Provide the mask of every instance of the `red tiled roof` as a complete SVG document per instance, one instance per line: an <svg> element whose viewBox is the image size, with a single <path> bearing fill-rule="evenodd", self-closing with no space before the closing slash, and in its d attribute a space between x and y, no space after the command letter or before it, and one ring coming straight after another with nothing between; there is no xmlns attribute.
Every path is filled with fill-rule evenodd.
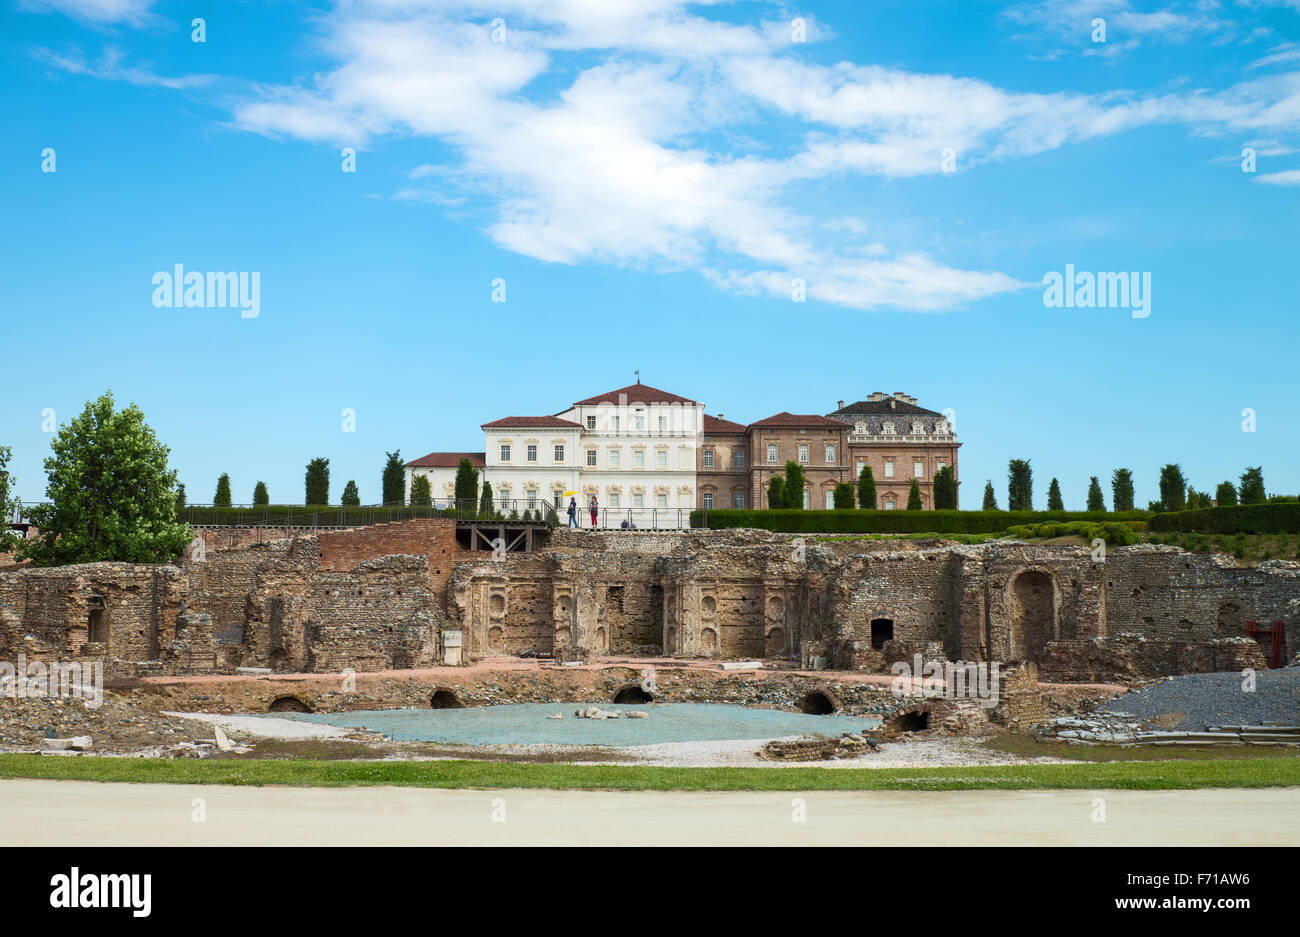
<svg viewBox="0 0 1300 937"><path fill-rule="evenodd" d="M482 429L506 427L535 427L580 428L579 424L553 416L512 416L489 422L481 425Z"/></svg>
<svg viewBox="0 0 1300 937"><path fill-rule="evenodd" d="M457 468L461 459L467 459L476 467L485 467L485 452L434 452L405 463L407 467L442 467Z"/></svg>
<svg viewBox="0 0 1300 937"><path fill-rule="evenodd" d="M736 435L743 434L746 430L746 426L742 424L705 414L703 418L703 431L707 434L731 434Z"/></svg>
<svg viewBox="0 0 1300 937"><path fill-rule="evenodd" d="M642 384L638 383L575 402L573 406L586 405L598 405L604 403L620 403L620 397L626 396L626 403L657 404L663 403L694 404L698 402Z"/></svg>
<svg viewBox="0 0 1300 937"><path fill-rule="evenodd" d="M781 426L796 427L832 427L836 429L845 429L845 424L841 421L818 415L797 415L786 412L782 412L756 422L750 426L777 427Z"/></svg>

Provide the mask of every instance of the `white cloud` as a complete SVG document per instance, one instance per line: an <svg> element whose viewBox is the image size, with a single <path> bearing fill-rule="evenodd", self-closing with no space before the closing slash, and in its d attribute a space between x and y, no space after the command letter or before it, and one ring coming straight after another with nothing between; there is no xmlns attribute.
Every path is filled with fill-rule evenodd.
<svg viewBox="0 0 1300 937"><path fill-rule="evenodd" d="M92 24L103 25L120 23L135 26L142 26L150 21L153 0L19 0L19 7L35 12L50 13L61 13Z"/></svg>
<svg viewBox="0 0 1300 937"><path fill-rule="evenodd" d="M1286 186L1300 186L1300 170L1289 170L1272 173L1268 173L1255 176L1254 181L1264 184Z"/></svg>

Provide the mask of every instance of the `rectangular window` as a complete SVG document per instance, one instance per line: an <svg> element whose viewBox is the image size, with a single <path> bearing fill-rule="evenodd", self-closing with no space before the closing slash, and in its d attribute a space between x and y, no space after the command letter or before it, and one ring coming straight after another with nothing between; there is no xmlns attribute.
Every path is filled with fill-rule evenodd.
<svg viewBox="0 0 1300 937"><path fill-rule="evenodd" d="M828 510L834 508L834 502L833 491L828 488L825 492L825 506Z"/></svg>
<svg viewBox="0 0 1300 937"><path fill-rule="evenodd" d="M887 500L885 503L885 510L894 510L896 506L895 502L892 500Z"/></svg>
<svg viewBox="0 0 1300 937"><path fill-rule="evenodd" d="M639 432L644 432L646 425L646 419L644 415L636 415L633 424L635 430Z"/></svg>
<svg viewBox="0 0 1300 937"><path fill-rule="evenodd" d="M611 492L608 496L608 500L609 508L615 510L619 509L620 505L620 494L616 492Z"/></svg>
<svg viewBox="0 0 1300 937"><path fill-rule="evenodd" d="M809 461L809 447L805 444L800 444L798 448L798 462L805 463Z"/></svg>
<svg viewBox="0 0 1300 937"><path fill-rule="evenodd" d="M744 468L745 462L745 454L743 450L735 450L733 453L733 466L736 468Z"/></svg>
<svg viewBox="0 0 1300 937"><path fill-rule="evenodd" d="M588 430L595 430L596 426L596 416L587 416L585 422Z"/></svg>
<svg viewBox="0 0 1300 937"><path fill-rule="evenodd" d="M656 495L656 505L657 509L667 509L668 505L668 498L667 494L661 493Z"/></svg>
<svg viewBox="0 0 1300 937"><path fill-rule="evenodd" d="M863 469L864 469L867 463L863 460L858 460L856 464L855 477L856 478L860 477Z"/></svg>
<svg viewBox="0 0 1300 937"><path fill-rule="evenodd" d="M659 449L656 453L656 466L660 468L667 468L667 462L668 452Z"/></svg>
<svg viewBox="0 0 1300 937"><path fill-rule="evenodd" d="M609 464L612 467L617 467L620 465L621 455L620 450L616 449L611 449L608 454Z"/></svg>
<svg viewBox="0 0 1300 937"><path fill-rule="evenodd" d="M826 463L832 465L836 463L836 445L825 445L825 453Z"/></svg>
<svg viewBox="0 0 1300 937"><path fill-rule="evenodd" d="M506 462L510 461L511 449L510 445L502 444L500 447L500 459L502 462Z"/></svg>
<svg viewBox="0 0 1300 937"><path fill-rule="evenodd" d="M778 453L777 444L767 444L767 463L773 463L777 462Z"/></svg>
<svg viewBox="0 0 1300 937"><path fill-rule="evenodd" d="M704 450L702 454L702 463L704 468L714 468L714 450Z"/></svg>
<svg viewBox="0 0 1300 937"><path fill-rule="evenodd" d="M537 505L537 489L529 489L526 493L528 510L536 509Z"/></svg>
<svg viewBox="0 0 1300 937"><path fill-rule="evenodd" d="M504 511L509 509L509 492L503 490L500 496L500 508Z"/></svg>
<svg viewBox="0 0 1300 937"><path fill-rule="evenodd" d="M564 445L554 445L554 461L559 462L564 462Z"/></svg>
<svg viewBox="0 0 1300 937"><path fill-rule="evenodd" d="M702 505L704 510L711 510L713 507L713 494L708 492L702 494Z"/></svg>
<svg viewBox="0 0 1300 937"><path fill-rule="evenodd" d="M528 445L526 449L526 458L528 462L535 462L538 460L537 447L536 445Z"/></svg>
<svg viewBox="0 0 1300 937"><path fill-rule="evenodd" d="M645 464L645 451L641 449L637 449L633 451L634 461L634 468L642 468Z"/></svg>
<svg viewBox="0 0 1300 937"><path fill-rule="evenodd" d="M666 433L668 429L668 417L662 415L658 417L658 428L660 433Z"/></svg>
<svg viewBox="0 0 1300 937"><path fill-rule="evenodd" d="M611 430L616 433L619 431L620 425L620 417L617 415L612 415L610 419L611 419Z"/></svg>
<svg viewBox="0 0 1300 937"><path fill-rule="evenodd" d="M595 467L597 464L597 452L593 449L586 450L586 464L590 467Z"/></svg>
<svg viewBox="0 0 1300 937"><path fill-rule="evenodd" d="M553 491L554 505L558 512L563 506L563 490L557 489Z"/></svg>
<svg viewBox="0 0 1300 937"><path fill-rule="evenodd" d="M886 459L884 465L884 474L886 478L890 478L894 477L894 461L891 459Z"/></svg>
<svg viewBox="0 0 1300 937"><path fill-rule="evenodd" d="M640 509L644 508L644 497L643 493L638 492L633 494L633 507L636 509Z"/></svg>
<svg viewBox="0 0 1300 937"><path fill-rule="evenodd" d="M803 493L803 508L806 510L810 509L810 493L806 488Z"/></svg>
<svg viewBox="0 0 1300 937"><path fill-rule="evenodd" d="M733 495L733 507L737 509L743 509L745 506L745 494L742 492L735 492Z"/></svg>
<svg viewBox="0 0 1300 937"><path fill-rule="evenodd" d="M920 461L914 461L914 477L919 479L924 477L924 463Z"/></svg>

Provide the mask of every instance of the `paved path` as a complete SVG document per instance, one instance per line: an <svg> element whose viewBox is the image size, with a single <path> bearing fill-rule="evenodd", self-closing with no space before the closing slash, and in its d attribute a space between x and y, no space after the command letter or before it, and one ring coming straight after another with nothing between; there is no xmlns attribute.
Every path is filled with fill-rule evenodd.
<svg viewBox="0 0 1300 937"><path fill-rule="evenodd" d="M1050 791L729 793L544 791L540 790L460 791L384 787L309 788L131 784L33 780L0 780L0 845L297 845L395 844L436 845L614 844L853 845L875 844L1300 845L1300 789L1152 791ZM1105 822L1094 822L1098 798L1105 801ZM806 821L793 822L798 800L803 802ZM206 814L203 823L193 818L200 809Z"/></svg>

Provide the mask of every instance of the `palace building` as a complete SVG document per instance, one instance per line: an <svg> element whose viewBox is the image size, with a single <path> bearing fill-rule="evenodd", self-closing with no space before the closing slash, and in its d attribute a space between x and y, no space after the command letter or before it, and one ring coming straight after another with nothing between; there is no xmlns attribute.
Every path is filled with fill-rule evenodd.
<svg viewBox="0 0 1300 937"><path fill-rule="evenodd" d="M563 511L575 491L584 526L591 525L587 507L594 496L600 511L598 526L686 527L691 509L766 508L767 485L774 474L783 474L788 461L800 463L805 475L804 508L831 509L835 485L856 481L864 465L872 466L880 510L904 509L913 478L917 481L925 509L933 508L933 475L947 464L957 473L958 438L944 414L918 406L915 396L877 393L826 415L781 413L747 424L704 413L704 403L638 383L577 401L554 415L504 417L480 424L486 438L483 452L433 452L407 463L407 497L416 476L428 476L434 499L452 499L457 468L462 459L469 459L505 510L535 509L544 501Z"/></svg>

